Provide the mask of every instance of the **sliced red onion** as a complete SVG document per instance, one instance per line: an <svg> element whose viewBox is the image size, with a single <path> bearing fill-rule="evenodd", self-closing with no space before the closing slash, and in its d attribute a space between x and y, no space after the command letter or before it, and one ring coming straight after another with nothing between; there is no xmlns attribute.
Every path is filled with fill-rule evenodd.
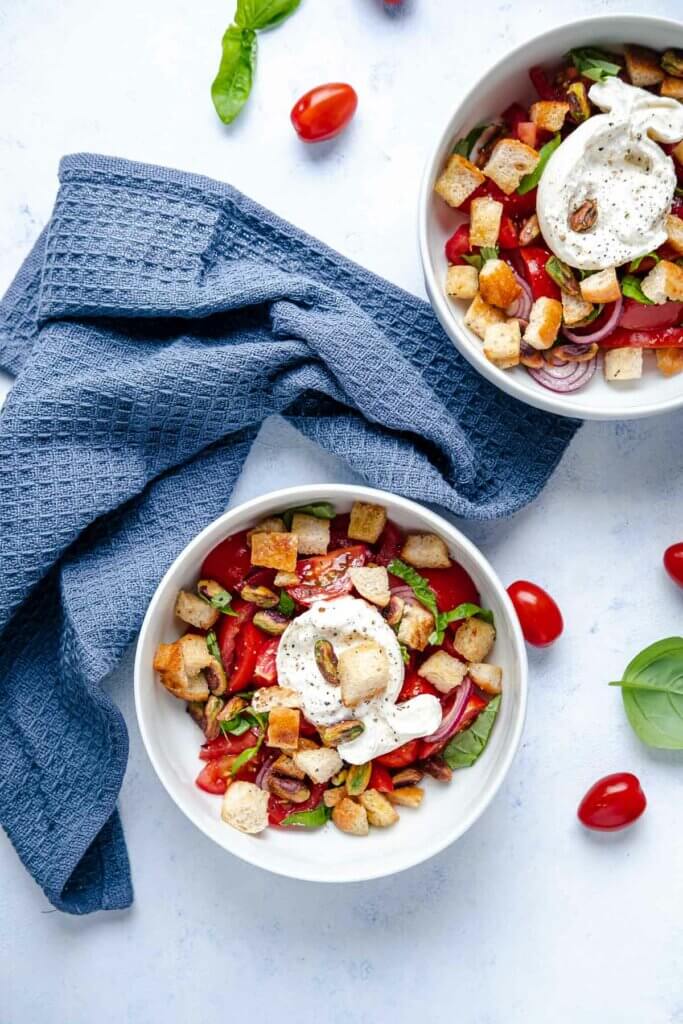
<svg viewBox="0 0 683 1024"><path fill-rule="evenodd" d="M391 596L398 597L405 601L416 602L415 594L411 587L403 584L391 588Z"/></svg>
<svg viewBox="0 0 683 1024"><path fill-rule="evenodd" d="M597 365L597 356L591 360L584 362L560 362L549 364L539 369L526 367L528 373L540 384L549 390L560 393L569 393L577 390L585 385L594 375Z"/></svg>
<svg viewBox="0 0 683 1024"><path fill-rule="evenodd" d="M459 723L462 718L473 687L472 681L467 675L454 692L453 702L450 708L445 711L438 729L431 735L425 738L425 742L438 742L448 739L456 730Z"/></svg>
<svg viewBox="0 0 683 1024"><path fill-rule="evenodd" d="M583 334L576 331L572 331L563 326L562 331L563 336L575 344L582 345L586 345L598 342L610 335L616 328L622 315L623 305L623 296L615 301L611 314L603 325L603 326L591 332Z"/></svg>
<svg viewBox="0 0 683 1024"><path fill-rule="evenodd" d="M522 289L520 295L507 308L505 312L508 317L519 319L521 321L529 322L528 321L533 303L533 296L528 283L513 266L513 272L518 283Z"/></svg>
<svg viewBox="0 0 683 1024"><path fill-rule="evenodd" d="M279 756L279 754L273 754L268 757L266 757L255 778L255 784L265 790L268 788L268 783L273 767Z"/></svg>

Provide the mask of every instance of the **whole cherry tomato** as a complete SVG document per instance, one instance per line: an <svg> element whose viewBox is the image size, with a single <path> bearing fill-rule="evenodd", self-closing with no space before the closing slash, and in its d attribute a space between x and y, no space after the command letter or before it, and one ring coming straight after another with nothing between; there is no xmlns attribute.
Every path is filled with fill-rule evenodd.
<svg viewBox="0 0 683 1024"><path fill-rule="evenodd" d="M672 580L678 585L683 587L683 542L679 542L668 547L665 552L663 558L664 567Z"/></svg>
<svg viewBox="0 0 683 1024"><path fill-rule="evenodd" d="M616 831L629 825L642 815L647 803L645 795L636 776L630 773L614 773L598 780L588 791L579 805L578 816L582 824L589 829L601 831Z"/></svg>
<svg viewBox="0 0 683 1024"><path fill-rule="evenodd" d="M555 642L563 631L563 620L559 607L551 596L539 586L528 581L520 580L510 585L507 590L517 613L525 640L533 646L546 647Z"/></svg>
<svg viewBox="0 0 683 1024"><path fill-rule="evenodd" d="M304 142L311 143L327 140L337 135L348 123L356 111L358 100L356 92L350 85L343 83L330 83L313 88L298 100L291 111L291 120L297 134Z"/></svg>

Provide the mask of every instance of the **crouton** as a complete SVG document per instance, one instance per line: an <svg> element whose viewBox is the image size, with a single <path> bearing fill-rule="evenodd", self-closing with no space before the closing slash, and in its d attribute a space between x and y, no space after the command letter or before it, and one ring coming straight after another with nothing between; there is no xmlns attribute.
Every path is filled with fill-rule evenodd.
<svg viewBox="0 0 683 1024"><path fill-rule="evenodd" d="M276 587L285 587L294 586L300 583L300 577L294 572L286 572L280 571L276 573L273 583Z"/></svg>
<svg viewBox="0 0 683 1024"><path fill-rule="evenodd" d="M673 214L669 214L666 219L667 239L668 244L680 255L683 255L683 220L678 216Z"/></svg>
<svg viewBox="0 0 683 1024"><path fill-rule="evenodd" d="M594 308L593 304L578 296L572 295L563 290L561 294L563 321L567 326L576 325L590 315Z"/></svg>
<svg viewBox="0 0 683 1024"><path fill-rule="evenodd" d="M471 162L458 154L453 154L449 159L444 170L435 185L435 191L452 207L459 207L485 180L484 174Z"/></svg>
<svg viewBox="0 0 683 1024"><path fill-rule="evenodd" d="M321 784L327 782L342 769L343 761L335 748L320 747L316 749L296 751L293 756L294 765L305 773L313 782Z"/></svg>
<svg viewBox="0 0 683 1024"><path fill-rule="evenodd" d="M379 607L386 607L389 603L391 596L388 573L386 568L382 566L352 567L349 571L349 577L355 589L360 596Z"/></svg>
<svg viewBox="0 0 683 1024"><path fill-rule="evenodd" d="M220 616L220 612L206 601L194 594L180 589L175 604L175 615L187 623L199 629L211 629Z"/></svg>
<svg viewBox="0 0 683 1024"><path fill-rule="evenodd" d="M661 83L660 90L661 96L679 100L683 100L683 79L678 78L671 76L665 76Z"/></svg>
<svg viewBox="0 0 683 1024"><path fill-rule="evenodd" d="M489 197L480 197L472 200L470 208L470 217L469 240L471 246L478 246L493 247L497 244L503 210L503 204Z"/></svg>
<svg viewBox="0 0 683 1024"><path fill-rule="evenodd" d="M297 548L298 555L326 554L330 539L330 521L302 513L294 513L292 520L291 532L296 536L298 541Z"/></svg>
<svg viewBox="0 0 683 1024"><path fill-rule="evenodd" d="M352 835L367 836L369 832L369 826L367 812L363 806L348 797L343 797L332 810L332 822L342 831Z"/></svg>
<svg viewBox="0 0 683 1024"><path fill-rule="evenodd" d="M400 558L415 568L450 568L451 562L446 544L438 535L429 533L427 534L411 534L406 537L400 552Z"/></svg>
<svg viewBox="0 0 683 1024"><path fill-rule="evenodd" d="M524 333L524 341L535 349L542 350L550 348L557 339L562 320L562 302L545 296L536 300L532 305L529 322Z"/></svg>
<svg viewBox="0 0 683 1024"><path fill-rule="evenodd" d="M300 713L298 709L283 707L275 707L270 712L268 722L267 742L269 746L275 747L287 751L296 751L299 743Z"/></svg>
<svg viewBox="0 0 683 1024"><path fill-rule="evenodd" d="M415 808L420 806L424 796L424 790L417 786L406 786L392 790L386 794L386 798L393 804Z"/></svg>
<svg viewBox="0 0 683 1024"><path fill-rule="evenodd" d="M673 376L683 371L683 349L679 348L664 348L656 350L657 367L664 376Z"/></svg>
<svg viewBox="0 0 683 1024"><path fill-rule="evenodd" d="M483 169L485 175L495 182L504 193L509 195L517 189L523 177L528 174L533 172L539 162L540 156L536 150L517 140L506 138L497 142L486 165Z"/></svg>
<svg viewBox="0 0 683 1024"><path fill-rule="evenodd" d="M607 269L591 274L580 282L581 297L586 301L593 303L606 303L616 301L621 297L621 291L615 268L607 268Z"/></svg>
<svg viewBox="0 0 683 1024"><path fill-rule="evenodd" d="M341 786L325 790L323 794L323 801L326 807L333 808L344 799L346 798L346 794L345 789Z"/></svg>
<svg viewBox="0 0 683 1024"><path fill-rule="evenodd" d="M197 635L188 634L171 644L160 644L155 653L153 666L165 688L176 698L191 702L207 700L211 692L224 693L227 685L222 665L209 653L205 638Z"/></svg>
<svg viewBox="0 0 683 1024"><path fill-rule="evenodd" d="M368 789L360 795L359 799L361 804L366 810L369 823L371 826L383 828L388 827L396 823L399 819L399 815L391 804L381 792L373 789Z"/></svg>
<svg viewBox="0 0 683 1024"><path fill-rule="evenodd" d="M521 287L511 267L505 261L498 259L492 259L485 262L479 275L479 285L481 296L488 304L504 309L517 299L521 293Z"/></svg>
<svg viewBox="0 0 683 1024"><path fill-rule="evenodd" d="M268 517L247 532L247 542L250 546L252 538L255 533L282 533L286 532L285 524L282 518L278 517Z"/></svg>
<svg viewBox="0 0 683 1024"><path fill-rule="evenodd" d="M676 160L678 163L683 164L683 141L681 141L672 149L671 154Z"/></svg>
<svg viewBox="0 0 683 1024"><path fill-rule="evenodd" d="M683 301L683 268L668 260L660 260L641 282L641 287L646 297L656 304L662 304L668 300Z"/></svg>
<svg viewBox="0 0 683 1024"><path fill-rule="evenodd" d="M268 713L277 708L285 708L296 709L301 707L301 698L299 693L295 690L279 686L268 686L257 689L252 698L252 708L259 713Z"/></svg>
<svg viewBox="0 0 683 1024"><path fill-rule="evenodd" d="M639 87L644 87L658 84L663 81L665 75L659 63L659 55L654 51L638 45L627 45L624 52L626 68L629 77L632 84Z"/></svg>
<svg viewBox="0 0 683 1024"><path fill-rule="evenodd" d="M494 695L500 694L502 687L502 670L500 667L486 663L472 663L467 667L467 671L473 683L485 692Z"/></svg>
<svg viewBox="0 0 683 1024"><path fill-rule="evenodd" d="M494 644L496 633L494 626L482 619L473 616L461 624L456 631L454 639L454 649L469 662L480 663L486 659Z"/></svg>
<svg viewBox="0 0 683 1024"><path fill-rule="evenodd" d="M255 533L251 540L251 561L253 565L289 572L293 572L296 568L298 545L298 539L296 535L291 533Z"/></svg>
<svg viewBox="0 0 683 1024"><path fill-rule="evenodd" d="M389 665L386 651L375 640L364 640L351 645L341 652L338 659L338 671L340 683L342 703L347 707L354 707L363 701L379 695L385 690L389 680Z"/></svg>
<svg viewBox="0 0 683 1024"><path fill-rule="evenodd" d="M486 358L495 365L504 370L511 368L519 364L521 351L521 332L518 320L512 319L504 323L490 325L487 329L484 341L483 351Z"/></svg>
<svg viewBox="0 0 683 1024"><path fill-rule="evenodd" d="M376 542L383 531L387 521L387 513L385 507L365 502L357 501L352 506L347 534L349 538L371 544Z"/></svg>
<svg viewBox="0 0 683 1024"><path fill-rule="evenodd" d="M221 817L223 821L242 832L249 834L256 834L264 830L268 825L268 813L269 793L252 782L236 781L230 784L223 798L221 813Z"/></svg>
<svg viewBox="0 0 683 1024"><path fill-rule="evenodd" d="M554 133L560 131L570 110L569 103L554 101L539 101L532 104L530 108L531 121L541 129Z"/></svg>
<svg viewBox="0 0 683 1024"><path fill-rule="evenodd" d="M474 298L465 315L464 321L466 326L476 334L479 338L484 339L487 327L493 323L499 323L504 321L505 317L502 311L488 304L482 297L479 292Z"/></svg>
<svg viewBox="0 0 683 1024"><path fill-rule="evenodd" d="M624 347L607 350L604 354L604 376L607 381L627 381L639 379L642 375L643 363L643 354L641 348L633 347Z"/></svg>
<svg viewBox="0 0 683 1024"><path fill-rule="evenodd" d="M420 651L424 650L435 627L434 618L430 612L420 604L410 602L406 602L400 622L397 635L399 641L412 649Z"/></svg>
<svg viewBox="0 0 683 1024"><path fill-rule="evenodd" d="M461 684L467 673L467 667L464 663L453 657L441 649L429 657L418 669L418 675L424 678L442 693L448 693L456 687Z"/></svg>
<svg viewBox="0 0 683 1024"><path fill-rule="evenodd" d="M272 764L272 771L277 774L300 781L305 779L306 773L295 764L293 757L289 754L281 753Z"/></svg>
<svg viewBox="0 0 683 1024"><path fill-rule="evenodd" d="M478 288L478 272L475 267L467 265L457 265L448 267L446 282L446 294L452 297L462 299L471 299L477 294Z"/></svg>

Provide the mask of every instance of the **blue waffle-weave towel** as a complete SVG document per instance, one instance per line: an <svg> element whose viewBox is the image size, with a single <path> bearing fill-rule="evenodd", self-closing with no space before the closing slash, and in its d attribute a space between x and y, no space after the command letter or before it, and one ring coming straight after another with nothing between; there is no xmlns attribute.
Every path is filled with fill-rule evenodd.
<svg viewBox="0 0 683 1024"><path fill-rule="evenodd" d="M168 565L191 537L222 512L263 418L280 412L305 435L346 461L371 484L481 520L509 515L537 496L579 424L526 408L489 385L461 358L441 330L428 305L348 261L226 185L189 174L97 156L79 155L64 159L53 216L0 306L0 365L17 376L0 420L0 819L25 865L56 908L73 913L126 907L133 901L130 869L116 803L127 759L127 727L101 684L134 639L153 591Z"/></svg>

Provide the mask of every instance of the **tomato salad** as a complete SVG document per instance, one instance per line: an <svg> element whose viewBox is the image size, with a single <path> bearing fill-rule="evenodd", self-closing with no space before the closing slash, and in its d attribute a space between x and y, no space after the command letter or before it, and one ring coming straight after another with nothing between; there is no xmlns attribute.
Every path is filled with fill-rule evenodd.
<svg viewBox="0 0 683 1024"><path fill-rule="evenodd" d="M158 645L153 665L165 689L182 701L204 735L198 755L203 764L195 782L202 791L222 797L222 820L245 833L259 833L269 826L305 829L332 823L345 834L362 835L398 822L398 807L418 807L424 797L424 776L448 783L454 770L472 765L485 749L501 702L502 669L489 661L496 635L493 613L480 606L478 590L463 568L451 560L445 540L433 533L405 533L387 517L385 507L357 500L345 515L323 500L275 515L224 540L205 557L195 589L179 591L174 612L187 631L173 643Z"/></svg>
<svg viewBox="0 0 683 1024"><path fill-rule="evenodd" d="M586 46L570 52L558 67L532 67L528 73L536 96L530 104L514 102L491 124L477 126L457 142L434 189L444 201L467 217L445 244L447 295L469 301L464 323L483 343L484 357L501 369L523 366L540 385L559 393L573 392L589 383L602 356L605 379L610 382L634 381L643 375L643 354L653 350L659 371L668 377L683 371L683 84L683 51L656 52L628 44L620 54Z"/></svg>

